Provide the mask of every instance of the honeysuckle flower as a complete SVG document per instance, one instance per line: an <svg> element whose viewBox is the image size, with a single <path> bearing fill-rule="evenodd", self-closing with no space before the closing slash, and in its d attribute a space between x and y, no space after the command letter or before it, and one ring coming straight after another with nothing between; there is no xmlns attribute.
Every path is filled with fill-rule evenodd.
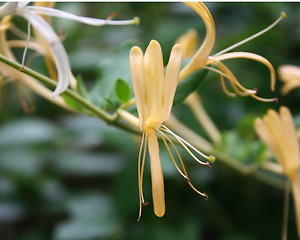
<svg viewBox="0 0 300 240"><path fill-rule="evenodd" d="M278 76L279 78L283 83L284 84L281 89L281 93L284 95L286 95L292 90L296 88L300 87L300 67L292 65L280 65L278 69Z"/></svg>
<svg viewBox="0 0 300 240"><path fill-rule="evenodd" d="M276 159L282 167L284 174L287 176L291 183L294 201L296 219L297 225L298 235L300 238L300 178L299 174L300 158L299 145L296 131L292 116L288 108L286 107L281 107L278 114L275 110L269 110L268 112L262 119L258 118L255 121L255 129L258 135L272 152Z"/></svg>
<svg viewBox="0 0 300 240"><path fill-rule="evenodd" d="M7 65L0 61L0 74L3 79L12 79L31 89L33 91L45 98L50 100L57 105L69 110L71 110L66 104L64 100L63 100L61 96L57 96L57 97L53 99L51 98L52 92L46 87L31 77L12 67ZM19 47L17 46L23 47L25 46L24 42L17 41L12 40L7 42L6 34L6 30L8 30L11 24L12 15L8 15L10 16L3 17L0 22L0 54L1 54L15 61L16 61L15 57L11 49L13 47ZM30 41L28 44L28 48L33 50L37 52L42 55L45 54L44 50L39 44Z"/></svg>
<svg viewBox="0 0 300 240"><path fill-rule="evenodd" d="M195 71L201 68L206 68L216 72L220 75L222 87L226 94L233 97L237 95L243 96L247 96L249 95L255 99L267 102L270 101L276 101L276 98L270 99L261 98L256 96L257 90L248 89L242 86L231 71L226 66L222 61L229 59L240 58L244 58L257 61L263 64L269 68L271 77L271 90L274 91L275 89L276 76L275 71L271 63L265 58L257 54L245 52L238 52L226 53L229 51L261 35L275 26L275 25L287 16L283 12L280 17L275 22L265 29L254 35L236 44L235 44L212 56L210 54L214 46L216 35L215 25L212 17L206 6L202 3L191 2L193 3L185 3L195 11L201 17L205 24L206 28L206 36L202 44L197 52L193 56L186 66L180 71L179 82ZM225 84L225 79L228 80L234 91L234 94L228 90ZM216 69L207 66L212 64L218 68Z"/></svg>
<svg viewBox="0 0 300 240"><path fill-rule="evenodd" d="M182 48L184 53L183 58L187 58L193 56L195 53L197 49L198 45L198 34L196 30L194 29L189 29L186 33L180 36L176 41L177 44L181 45Z"/></svg>
<svg viewBox="0 0 300 240"><path fill-rule="evenodd" d="M87 24L96 26L111 25L121 25L134 24L138 23L138 19L136 18L132 20L120 21L114 21L110 19L105 20L86 17L79 16L59 10L51 8L40 6L29 6L28 3L30 2L8 2L0 7L0 17L6 16L12 14L16 14L21 16L25 18L34 28L48 43L53 53L56 67L57 71L57 86L52 95L53 98L57 96L66 90L69 84L70 78L71 73L69 60L66 52L61 41L55 32L45 19L40 16L40 14L70 19ZM30 31L30 25L29 25L27 30ZM31 35L29 31L28 37Z"/></svg>
<svg viewBox="0 0 300 240"><path fill-rule="evenodd" d="M205 162L200 161L191 151L191 149L208 160L213 160L214 157L205 155L199 151L190 144L167 128L164 123L168 118L170 114L177 85L183 57L183 52L181 46L176 43L172 49L165 74L164 71L162 52L160 45L157 41L152 40L149 45L144 55L140 48L135 46L131 49L129 58L130 62L130 71L139 119L139 126L143 133L139 156L138 172L140 208L138 221L140 219L142 206L145 203L143 195L143 176L147 145L149 150L151 172L153 205L155 214L161 218L165 212L165 207L164 184L163 175L159 153L159 147L157 133L160 135L167 149L176 168L183 177L187 180L189 184L195 191L203 196L208 197L205 193L199 192L191 183L189 179L183 162L174 144L171 140L165 133L171 134L189 153L195 160L201 164L209 166L209 161ZM175 150L183 170L181 170L178 166L167 143L168 141Z"/></svg>
<svg viewBox="0 0 300 240"><path fill-rule="evenodd" d="M203 107L201 99L197 92L194 92L185 99L184 103L190 108L192 112L207 134L214 144L219 144L221 140L221 135L217 128L208 115ZM198 43L198 35L195 29L189 29L186 33L179 37L176 41L177 44L181 45L184 53L184 58L190 57L194 55L197 49ZM173 116L172 121L168 120L168 126L178 124ZM202 145L207 145L201 138ZM189 131L186 128L185 131Z"/></svg>

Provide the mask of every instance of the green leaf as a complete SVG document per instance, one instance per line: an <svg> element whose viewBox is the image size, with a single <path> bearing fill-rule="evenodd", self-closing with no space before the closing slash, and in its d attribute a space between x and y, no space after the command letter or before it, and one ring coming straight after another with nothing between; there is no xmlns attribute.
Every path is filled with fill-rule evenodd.
<svg viewBox="0 0 300 240"><path fill-rule="evenodd" d="M88 94L88 92L84 84L83 79L81 75L78 75L77 78L77 86L76 84L77 91L81 96L86 97Z"/></svg>
<svg viewBox="0 0 300 240"><path fill-rule="evenodd" d="M207 75L208 71L207 69L201 69L197 71L190 75L179 83L177 87L173 103L173 107L184 101L185 98L199 87L199 86L204 80Z"/></svg>
<svg viewBox="0 0 300 240"><path fill-rule="evenodd" d="M130 43L126 43L117 48L109 57L104 59L100 62L97 81L92 88L91 92L89 94L89 99L95 104L103 108L107 107L107 101L104 99L108 99L112 102L120 101L116 95L115 88L116 82L120 79L126 82L131 92L131 81L129 63L129 53L134 44ZM122 97L123 99L123 95L121 93Z"/></svg>
<svg viewBox="0 0 300 240"><path fill-rule="evenodd" d="M81 111L83 110L83 106L72 98L65 94L63 94L61 95L67 105L71 108L77 111Z"/></svg>
<svg viewBox="0 0 300 240"><path fill-rule="evenodd" d="M118 99L123 103L125 103L129 101L131 95L131 91L130 88L127 83L123 80L119 78L116 83L115 86L115 92Z"/></svg>

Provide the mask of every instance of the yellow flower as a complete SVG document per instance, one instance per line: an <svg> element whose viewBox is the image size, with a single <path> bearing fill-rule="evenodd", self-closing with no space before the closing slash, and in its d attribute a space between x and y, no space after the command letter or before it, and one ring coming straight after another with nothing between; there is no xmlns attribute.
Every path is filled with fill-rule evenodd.
<svg viewBox="0 0 300 240"><path fill-rule="evenodd" d="M266 144L282 167L284 174L288 177L291 182L295 208L296 212L298 235L300 238L300 177L298 173L300 164L300 157L299 146L295 127L291 113L287 107L280 107L279 114L273 110L269 110L267 114L262 119L258 118L255 121L255 129L257 133L262 140Z"/></svg>
<svg viewBox="0 0 300 240"><path fill-rule="evenodd" d="M229 51L261 35L272 28L282 19L286 17L285 13L282 13L279 19L265 29L254 35L236 44L235 44L212 56L210 54L214 46L216 35L215 25L211 14L207 8L203 3L190 2L185 4L192 8L201 17L205 24L206 28L206 36L202 44L199 49L180 73L179 80L181 81L195 71L201 68L206 68L216 72L220 75L222 87L226 94L233 97L237 95L243 96L247 96L249 95L255 99L267 102L277 100L276 98L270 99L261 98L256 96L257 90L255 89L248 89L242 86L231 71L226 66L222 61L237 58L243 58L257 61L268 67L271 75L271 90L274 91L275 89L276 73L271 63L265 58L257 54L245 52L236 52L226 53ZM189 43L187 41L190 36L188 34L178 40L178 44L185 44L185 48L187 49L186 44L190 44L192 46L186 51L188 51L187 55L191 55L189 50L193 48L194 40ZM225 79L227 79L234 91L234 94L228 90L225 84ZM207 66L212 65L217 67L217 69ZM182 43L184 39L186 42Z"/></svg>
<svg viewBox="0 0 300 240"><path fill-rule="evenodd" d="M292 90L295 88L296 88L300 87L300 67L292 65L283 65L278 68L278 72L279 78L284 84L281 90L282 94L286 95L287 94Z"/></svg>
<svg viewBox="0 0 300 240"><path fill-rule="evenodd" d="M170 114L177 85L183 57L183 52L181 46L177 44L173 47L170 56L168 64L164 75L164 69L162 51L160 45L157 41L152 40L149 45L144 55L140 48L135 46L131 49L129 58L130 60L130 71L139 119L139 128L143 131L143 135L139 155L139 160L138 173L140 208L138 221L141 215L142 204L146 204L144 200L142 187L144 166L147 146L149 151L151 172L152 188L152 195L155 214L160 217L164 216L165 210L164 181L159 152L159 148L158 139L156 133L159 133L170 155L175 166L179 172L188 182L193 189L200 194L207 197L205 193L200 192L191 184L187 174L182 160L174 144L171 140L164 132L172 135L191 155L198 162L205 165L209 165L209 162L202 162L192 153L190 149L194 151L207 159L213 159L213 157L209 157L205 155L174 133L164 125ZM183 171L179 169L168 145L167 141L171 144L179 158Z"/></svg>
<svg viewBox="0 0 300 240"><path fill-rule="evenodd" d="M184 53L183 57L186 58L190 57L194 55L197 49L198 43L198 34L196 30L194 29L189 29L186 33L180 36L176 41L176 43L182 46Z"/></svg>

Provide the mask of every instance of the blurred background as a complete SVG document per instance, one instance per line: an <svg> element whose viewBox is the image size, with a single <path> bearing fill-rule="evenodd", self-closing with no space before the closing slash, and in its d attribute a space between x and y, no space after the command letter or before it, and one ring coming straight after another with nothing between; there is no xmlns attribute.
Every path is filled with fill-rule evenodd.
<svg viewBox="0 0 300 240"><path fill-rule="evenodd" d="M156 217L153 212L149 166L145 169L144 192L149 205L144 207L141 221L137 223L138 211L137 162L140 137L108 125L98 119L70 113L33 94L35 112L26 115L20 103L20 91L13 83L2 87L0 118L0 240L38 240L43 239L70 240L125 239L162 239L166 240L187 239L193 240L204 239L238 240L279 239L281 235L284 192L281 185L273 186L262 182L250 175L244 175L217 160L211 169L196 164L187 158L187 167L194 186L210 195L207 202L193 191L177 172L165 149L161 147L161 157L165 177L166 213L163 218ZM129 19L139 15L141 22L139 26L112 26L94 27L63 19L53 19L53 25L58 33L65 33L64 45L69 55L74 76L81 75L88 90L102 74L105 63L119 45L130 42L145 49L151 39L158 39L164 52L165 62L176 39L190 28L195 28L199 34L201 43L205 36L205 27L199 16L182 3L59 3L54 6L62 10L85 16L105 18L115 11L118 15L114 19ZM270 76L267 68L253 61L236 59L225 62L243 85L249 88L258 88L260 97L278 97L280 104L259 102L249 97L230 98L223 93L218 75L211 72L198 91L209 114L223 134L224 145L230 153L245 164L258 161L258 150L252 145L258 141L253 129L253 119L266 113L269 108L277 109L282 105L288 106L299 123L300 89L295 89L287 97L280 94L281 83L277 80L276 93L270 92ZM300 66L300 3L219 3L209 2L208 6L215 21L217 37L213 54L267 27L285 11L288 17L272 30L235 50L257 53L267 58L275 68L282 64L292 64ZM173 111L181 121L202 135L202 131L188 108L180 104ZM288 239L296 239L293 202L290 198L289 230ZM46 72L42 57L36 57L30 66L40 72ZM15 16L14 21L20 27L26 29L26 24L22 18ZM279 183L284 183L284 179L279 179Z"/></svg>

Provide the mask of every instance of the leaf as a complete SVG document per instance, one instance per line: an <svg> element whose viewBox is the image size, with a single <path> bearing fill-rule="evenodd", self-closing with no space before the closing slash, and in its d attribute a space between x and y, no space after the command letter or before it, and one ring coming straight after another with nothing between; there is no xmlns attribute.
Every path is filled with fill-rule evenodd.
<svg viewBox="0 0 300 240"><path fill-rule="evenodd" d="M101 61L99 67L98 76L97 80L89 94L89 99L95 104L103 108L108 107L106 103L108 98L112 102L118 101L118 97L116 96L115 87L117 80L121 79L127 83L131 92L131 81L129 63L129 53L134 44L130 43L126 43L117 48L109 57Z"/></svg>
<svg viewBox="0 0 300 240"><path fill-rule="evenodd" d="M115 86L115 92L118 99L123 103L125 103L129 101L131 95L131 91L130 88L127 83L123 80L119 78L116 83Z"/></svg>
<svg viewBox="0 0 300 240"><path fill-rule="evenodd" d="M199 87L199 86L203 81L207 75L208 71L207 69L201 69L197 71L190 75L179 83L177 87L173 103L173 107L184 101L185 98Z"/></svg>
<svg viewBox="0 0 300 240"><path fill-rule="evenodd" d="M77 79L77 86L76 84L77 91L79 94L80 95L84 97L86 97L88 94L88 92L84 84L83 79L81 75L78 75L76 79Z"/></svg>
<svg viewBox="0 0 300 240"><path fill-rule="evenodd" d="M81 111L83 110L83 106L72 98L65 94L63 94L61 95L67 105L71 108L77 111Z"/></svg>

